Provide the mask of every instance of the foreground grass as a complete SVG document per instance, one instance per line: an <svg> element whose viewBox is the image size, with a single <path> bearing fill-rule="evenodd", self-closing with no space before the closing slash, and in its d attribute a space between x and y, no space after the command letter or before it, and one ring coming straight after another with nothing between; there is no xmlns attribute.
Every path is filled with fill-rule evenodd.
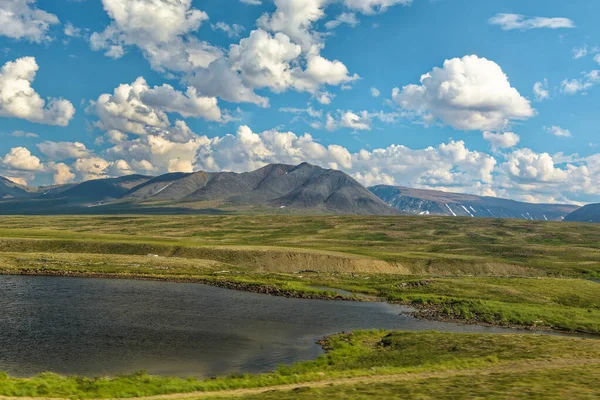
<svg viewBox="0 0 600 400"><path fill-rule="evenodd" d="M261 394L259 398L287 399L296 398L390 398L395 386L397 390L414 390L414 393L444 393L443 388L469 386L468 381L457 376L440 383L438 389L435 376L426 373L455 371L455 372L496 367L505 374L498 378L489 379L482 375L478 379L480 386L475 385L468 390L483 395L488 385L510 386L515 387L529 385L530 379L545 382L551 378L568 384L575 393L594 393L582 376L595 375L597 380L600 364L586 366L584 375L572 368L557 375L554 370L532 372L532 378L522 374L510 374L510 367L541 361L550 368L569 360L595 360L600 363L600 341L585 339L532 335L500 335L369 331L335 335L324 342L327 353L312 361L281 367L272 373L257 375L240 375L206 380L154 377L142 373L111 378L64 377L49 373L26 379L11 378L0 374L0 395L27 397L94 398L115 398L138 397L172 393L207 392L247 388L269 387L286 384L336 380L351 377L376 377L374 383L344 386L336 388ZM392 377L399 374L418 374L422 382L385 383L386 376Z"/></svg>
<svg viewBox="0 0 600 400"><path fill-rule="evenodd" d="M592 332L600 332L600 298L597 283L590 280L600 277L600 225L526 221L455 218L381 217L188 216L103 216L0 217L0 273L66 275L156 279L199 282L226 287L299 297L336 297L336 293L317 290L313 286L325 286L419 306L424 317L452 320Z"/></svg>
<svg viewBox="0 0 600 400"><path fill-rule="evenodd" d="M541 400L560 399L600 399L600 367L587 367L566 367L539 371L499 372L489 375L485 374L439 378L418 379L400 382L385 381L374 383L365 383L319 388L302 387L292 391L277 391L240 397L249 400L343 400L433 399L536 399ZM218 399L227 399L233 397L227 396Z"/></svg>

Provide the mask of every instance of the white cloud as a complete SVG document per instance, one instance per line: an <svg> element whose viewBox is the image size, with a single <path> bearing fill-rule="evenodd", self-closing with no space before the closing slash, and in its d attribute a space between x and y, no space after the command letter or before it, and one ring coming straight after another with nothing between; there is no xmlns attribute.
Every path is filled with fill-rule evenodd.
<svg viewBox="0 0 600 400"><path fill-rule="evenodd" d="M262 3L262 1L260 0L240 0L240 2L245 4L252 5L261 5Z"/></svg>
<svg viewBox="0 0 600 400"><path fill-rule="evenodd" d="M45 141L36 145L43 154L51 160L61 160L79 158L87 157L90 152L83 143L77 142L61 142Z"/></svg>
<svg viewBox="0 0 600 400"><path fill-rule="evenodd" d="M404 109L416 112L426 120L436 118L456 129L467 130L496 130L504 128L513 120L522 120L532 117L535 113L528 100L519 94L517 90L510 85L508 78L497 64L484 58L473 55L444 61L443 68L436 67L430 72L422 76L420 85L411 85L393 89L393 100Z"/></svg>
<svg viewBox="0 0 600 400"><path fill-rule="evenodd" d="M250 36L241 40L239 44L230 46L229 59L234 69L238 71L246 85L253 88L269 88L277 93L287 90L293 83L293 69L290 63L299 57L301 53L301 47L293 43L287 35L280 33L272 35L261 29L250 32Z"/></svg>
<svg viewBox="0 0 600 400"><path fill-rule="evenodd" d="M82 180L90 180L106 178L108 170L110 163L104 159L99 157L90 157L76 160L73 166L74 169L78 174Z"/></svg>
<svg viewBox="0 0 600 400"><path fill-rule="evenodd" d="M600 70L593 70L591 71L582 73L582 78L570 80L566 79L561 82L561 92L568 95L575 95L579 93L586 94L588 89L589 89L600 83Z"/></svg>
<svg viewBox="0 0 600 400"><path fill-rule="evenodd" d="M572 52L573 54L573 58L575 59L579 59L584 57L588 55L588 46L587 44L582 47L578 48L573 48Z"/></svg>
<svg viewBox="0 0 600 400"><path fill-rule="evenodd" d="M575 28L575 23L571 20L567 18L528 17L523 15L515 14L505 14L502 13L490 18L489 23L495 25L499 25L504 30L525 30L545 28L553 29L566 28Z"/></svg>
<svg viewBox="0 0 600 400"><path fill-rule="evenodd" d="M220 58L211 63L206 69L198 69L187 79L187 83L195 87L201 93L207 96L219 97L226 101L238 103L252 103L264 107L269 107L269 99L255 93L253 89L245 85L239 73L232 66L230 62L227 58Z"/></svg>
<svg viewBox="0 0 600 400"><path fill-rule="evenodd" d="M336 28L342 24L346 24L352 27L356 27L360 22L357 17L356 13L350 12L344 12L339 15L333 20L328 21L325 25L326 29L330 30Z"/></svg>
<svg viewBox="0 0 600 400"><path fill-rule="evenodd" d="M167 129L156 129L143 136L129 139L124 135L120 135L113 131L108 133L110 137L110 142L115 145L105 151L107 158L117 160L121 159L127 161L134 171L145 173L150 172L162 173L169 172L188 172L192 170L199 148L210 141L207 137L194 134L183 121L177 121L174 126Z"/></svg>
<svg viewBox="0 0 600 400"><path fill-rule="evenodd" d="M75 181L76 175L72 172L70 167L64 163L57 163L52 165L48 168L53 172L53 183L59 185L65 184Z"/></svg>
<svg viewBox="0 0 600 400"><path fill-rule="evenodd" d="M10 136L17 137L34 138L38 138L39 136L40 135L30 132L28 132L20 130L17 130L10 133Z"/></svg>
<svg viewBox="0 0 600 400"><path fill-rule="evenodd" d="M245 29L242 25L236 24L231 24L231 25L224 22L218 22L210 27L214 30L219 30L225 32L230 38L239 37L240 35Z"/></svg>
<svg viewBox="0 0 600 400"><path fill-rule="evenodd" d="M597 53L594 57L594 61L598 64L600 65L600 52L598 55Z"/></svg>
<svg viewBox="0 0 600 400"><path fill-rule="evenodd" d="M483 132L483 138L490 143L493 151L496 151L500 149L505 149L515 147L520 141L520 136L512 132L496 133L489 132L485 131L487 132Z"/></svg>
<svg viewBox="0 0 600 400"><path fill-rule="evenodd" d="M370 92L371 90L371 95L374 97L378 97L380 96L380 92L379 89L375 88L376 87L371 87Z"/></svg>
<svg viewBox="0 0 600 400"><path fill-rule="evenodd" d="M559 126L552 126L550 127L546 127L543 129L557 137L572 137L572 133L567 129L562 128Z"/></svg>
<svg viewBox="0 0 600 400"><path fill-rule="evenodd" d="M108 57L117 58L123 56L129 47L135 46L139 48L155 70L160 71L166 71L189 72L200 67L206 67L213 61L221 56L221 50L205 42L199 40L193 35L208 18L206 13L192 7L192 0L102 0L103 5L112 22L101 32L94 32L90 38L91 48L96 51L105 50Z"/></svg>
<svg viewBox="0 0 600 400"><path fill-rule="evenodd" d="M344 127L358 131L359 130L371 130L371 122L367 111L363 111L357 114L351 111L347 111L341 113L340 120L340 126Z"/></svg>
<svg viewBox="0 0 600 400"><path fill-rule="evenodd" d="M364 14L370 15L373 14L386 11L390 7L396 5L404 5L406 6L411 4L413 0L344 0L345 6L353 10L356 10Z"/></svg>
<svg viewBox="0 0 600 400"><path fill-rule="evenodd" d="M542 101L550 98L550 94L548 88L548 84L547 79L545 79L541 82L537 82L534 84L533 91L536 100L538 101Z"/></svg>
<svg viewBox="0 0 600 400"><path fill-rule="evenodd" d="M185 93L176 90L171 86L167 84L148 89L141 92L140 97L143 103L153 108L175 113L179 114L185 118L193 117L194 118L203 118L210 121L222 122L223 117L216 98L210 97L199 96L196 89L192 87L188 87Z"/></svg>
<svg viewBox="0 0 600 400"><path fill-rule="evenodd" d="M178 91L168 84L151 88L143 77L139 77L131 84L122 84L114 90L113 94L103 94L95 101L91 102L91 108L100 119L94 125L104 130L117 130L142 135L148 133L148 127L159 128L165 128L169 126L168 112L177 113L184 117L200 117L213 121L222 121L223 117L217 103L217 99L213 97L206 97L198 96L195 88L191 87L184 93Z"/></svg>
<svg viewBox="0 0 600 400"><path fill-rule="evenodd" d="M545 153L538 154L528 149L518 149L509 155L508 160L504 163L503 168L506 169L509 175L523 182L544 182L549 183L564 182L569 174L564 170L556 167L552 158L549 154Z"/></svg>
<svg viewBox="0 0 600 400"><path fill-rule="evenodd" d="M275 12L270 15L266 14L261 17L258 22L258 26L268 31L284 33L295 43L299 44L302 48L304 52L317 52L322 46L322 38L320 34L312 30L313 24L325 16L324 8L328 0L274 0L276 7Z"/></svg>
<svg viewBox="0 0 600 400"><path fill-rule="evenodd" d="M80 28L75 27L71 22L67 22L64 27L63 31L66 36L73 37L80 37L82 36L82 32Z"/></svg>
<svg viewBox="0 0 600 400"><path fill-rule="evenodd" d="M32 122L52 125L67 126L75 113L75 109L69 101L62 99L50 98L47 103L31 86L39 68L34 57L24 57L11 62L7 62L0 71L0 116L24 119Z"/></svg>
<svg viewBox="0 0 600 400"><path fill-rule="evenodd" d="M0 3L0 35L15 39L24 39L29 41L38 43L51 40L48 32L51 26L59 23L57 16L40 9L36 7L36 0L2 0Z"/></svg>
<svg viewBox="0 0 600 400"><path fill-rule="evenodd" d="M3 177L19 185L23 186L27 186L28 182L28 178L31 179L33 178L29 177L23 177L9 176L5 176Z"/></svg>
<svg viewBox="0 0 600 400"><path fill-rule="evenodd" d="M235 135L227 135L212 139L201 148L198 154L197 167L201 169L210 170L246 171L258 168L270 163L279 163L298 164L304 161L332 168L351 168L351 155L345 148L335 145L324 146L314 141L311 135L307 134L299 136L291 132L280 132L276 130L268 130L259 134L255 133L247 126L241 126Z"/></svg>
<svg viewBox="0 0 600 400"><path fill-rule="evenodd" d="M9 153L6 154L2 160L3 164L7 167L21 171L42 171L44 167L39 158L31 154L31 153L27 148L23 147L17 147L11 149Z"/></svg>

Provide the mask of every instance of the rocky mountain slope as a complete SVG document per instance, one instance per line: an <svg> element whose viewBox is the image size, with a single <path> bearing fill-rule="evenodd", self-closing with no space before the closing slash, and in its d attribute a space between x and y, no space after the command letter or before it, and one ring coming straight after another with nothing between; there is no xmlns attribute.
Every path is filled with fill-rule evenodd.
<svg viewBox="0 0 600 400"><path fill-rule="evenodd" d="M429 190L414 189L398 186L379 185L368 189L388 204L401 211L418 215L432 215L501 218L511 218L533 220L550 220L559 221L580 207L573 205L549 204L536 204L519 202L511 200L492 197L485 197L465 194L451 193Z"/></svg>
<svg viewBox="0 0 600 400"><path fill-rule="evenodd" d="M0 176L0 199L10 199L30 196L27 188L15 183L10 180Z"/></svg>
<svg viewBox="0 0 600 400"><path fill-rule="evenodd" d="M281 164L271 164L257 170L245 173L219 172L171 173L153 178L139 175L135 175L118 178L94 180L61 187L54 187L49 190L29 193L27 201L17 203L13 201L0 202L0 213L18 213L139 212L195 212L219 210L236 211L264 211L275 210L279 212L372 215L392 215L401 213L388 205L351 177L340 171L327 169L304 163L297 166Z"/></svg>

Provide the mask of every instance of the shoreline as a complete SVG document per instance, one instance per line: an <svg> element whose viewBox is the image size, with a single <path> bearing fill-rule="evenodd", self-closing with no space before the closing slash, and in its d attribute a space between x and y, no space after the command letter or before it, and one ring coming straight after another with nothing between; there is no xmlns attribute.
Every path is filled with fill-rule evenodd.
<svg viewBox="0 0 600 400"><path fill-rule="evenodd" d="M123 279L179 283L203 284L209 286L225 289L282 297L298 299L340 301L369 302L375 301L412 307L416 310L408 314L417 319L450 323L514 329L515 331L520 330L544 332L553 332L559 334L570 334L575 337L585 335L600 337L600 332L595 332L576 330L576 331L547 326L535 326L512 324L497 324L476 320L471 320L453 317L446 314L441 311L442 306L429 304L406 302L392 302L380 297L376 299L367 297L363 298L356 296L345 296L338 294L333 296L322 293L315 293L282 289L269 285L221 280L213 280L205 278L181 277L180 278L154 275L87 272L65 271L56 271L48 270L44 271L27 269L11 271L0 269L0 276L31 276L64 277L99 279Z"/></svg>
<svg viewBox="0 0 600 400"><path fill-rule="evenodd" d="M219 288L233 290L262 294L273 296L299 299L324 300L366 302L366 300L362 298L339 295L332 296L315 292L315 293L281 289L271 285L249 283L220 280L213 280L205 278L179 278L156 275L157 276L137 274L105 273L87 272L59 271L20 270L12 271L0 270L0 276L35 276L58 277L91 278L89 279L123 279L177 283L183 283L202 284Z"/></svg>
<svg viewBox="0 0 600 400"><path fill-rule="evenodd" d="M496 324L478 320L463 319L451 316L441 311L442 305L402 302L397 304L407 305L416 309L411 315L415 318L424 320L471 325L506 328L518 330L524 330L536 332L552 332L558 334L564 334L573 335L573 337L580 337L584 335L591 336L595 338L600 338L600 332L596 332L579 330L570 330L559 327L532 325L506 324Z"/></svg>

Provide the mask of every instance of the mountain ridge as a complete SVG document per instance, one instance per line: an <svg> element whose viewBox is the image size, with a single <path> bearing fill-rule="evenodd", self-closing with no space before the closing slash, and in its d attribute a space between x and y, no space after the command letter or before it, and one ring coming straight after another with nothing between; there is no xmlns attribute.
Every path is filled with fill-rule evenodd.
<svg viewBox="0 0 600 400"><path fill-rule="evenodd" d="M219 213L246 212L372 215L428 215L525 219L534 220L561 220L580 207L566 204L534 204L499 198L386 185L377 185L367 189L353 178L342 171L302 163L298 165L269 164L252 171L242 172L213 172L169 173L158 176L130 175L114 178L98 179L63 185L27 188L0 176L0 214L107 213Z"/></svg>
<svg viewBox="0 0 600 400"><path fill-rule="evenodd" d="M270 164L256 170L242 173L228 172L217 172L171 173L155 177L137 175L93 180L51 189L40 194L32 190L24 197L28 200L19 204L8 202L0 203L0 213L34 212L39 209L47 213L104 212L133 212L178 210L182 212L200 212L217 208L232 210L266 210L284 212L367 215L395 215L401 213L388 205L347 174L341 171L326 169L306 163L296 165Z"/></svg>
<svg viewBox="0 0 600 400"><path fill-rule="evenodd" d="M549 204L527 203L514 200L494 197L421 189L410 188L402 186L376 185L368 189L391 206L408 213L419 215L430 215L499 218L511 218L531 220L550 220L559 221L580 207L575 205L563 204Z"/></svg>

